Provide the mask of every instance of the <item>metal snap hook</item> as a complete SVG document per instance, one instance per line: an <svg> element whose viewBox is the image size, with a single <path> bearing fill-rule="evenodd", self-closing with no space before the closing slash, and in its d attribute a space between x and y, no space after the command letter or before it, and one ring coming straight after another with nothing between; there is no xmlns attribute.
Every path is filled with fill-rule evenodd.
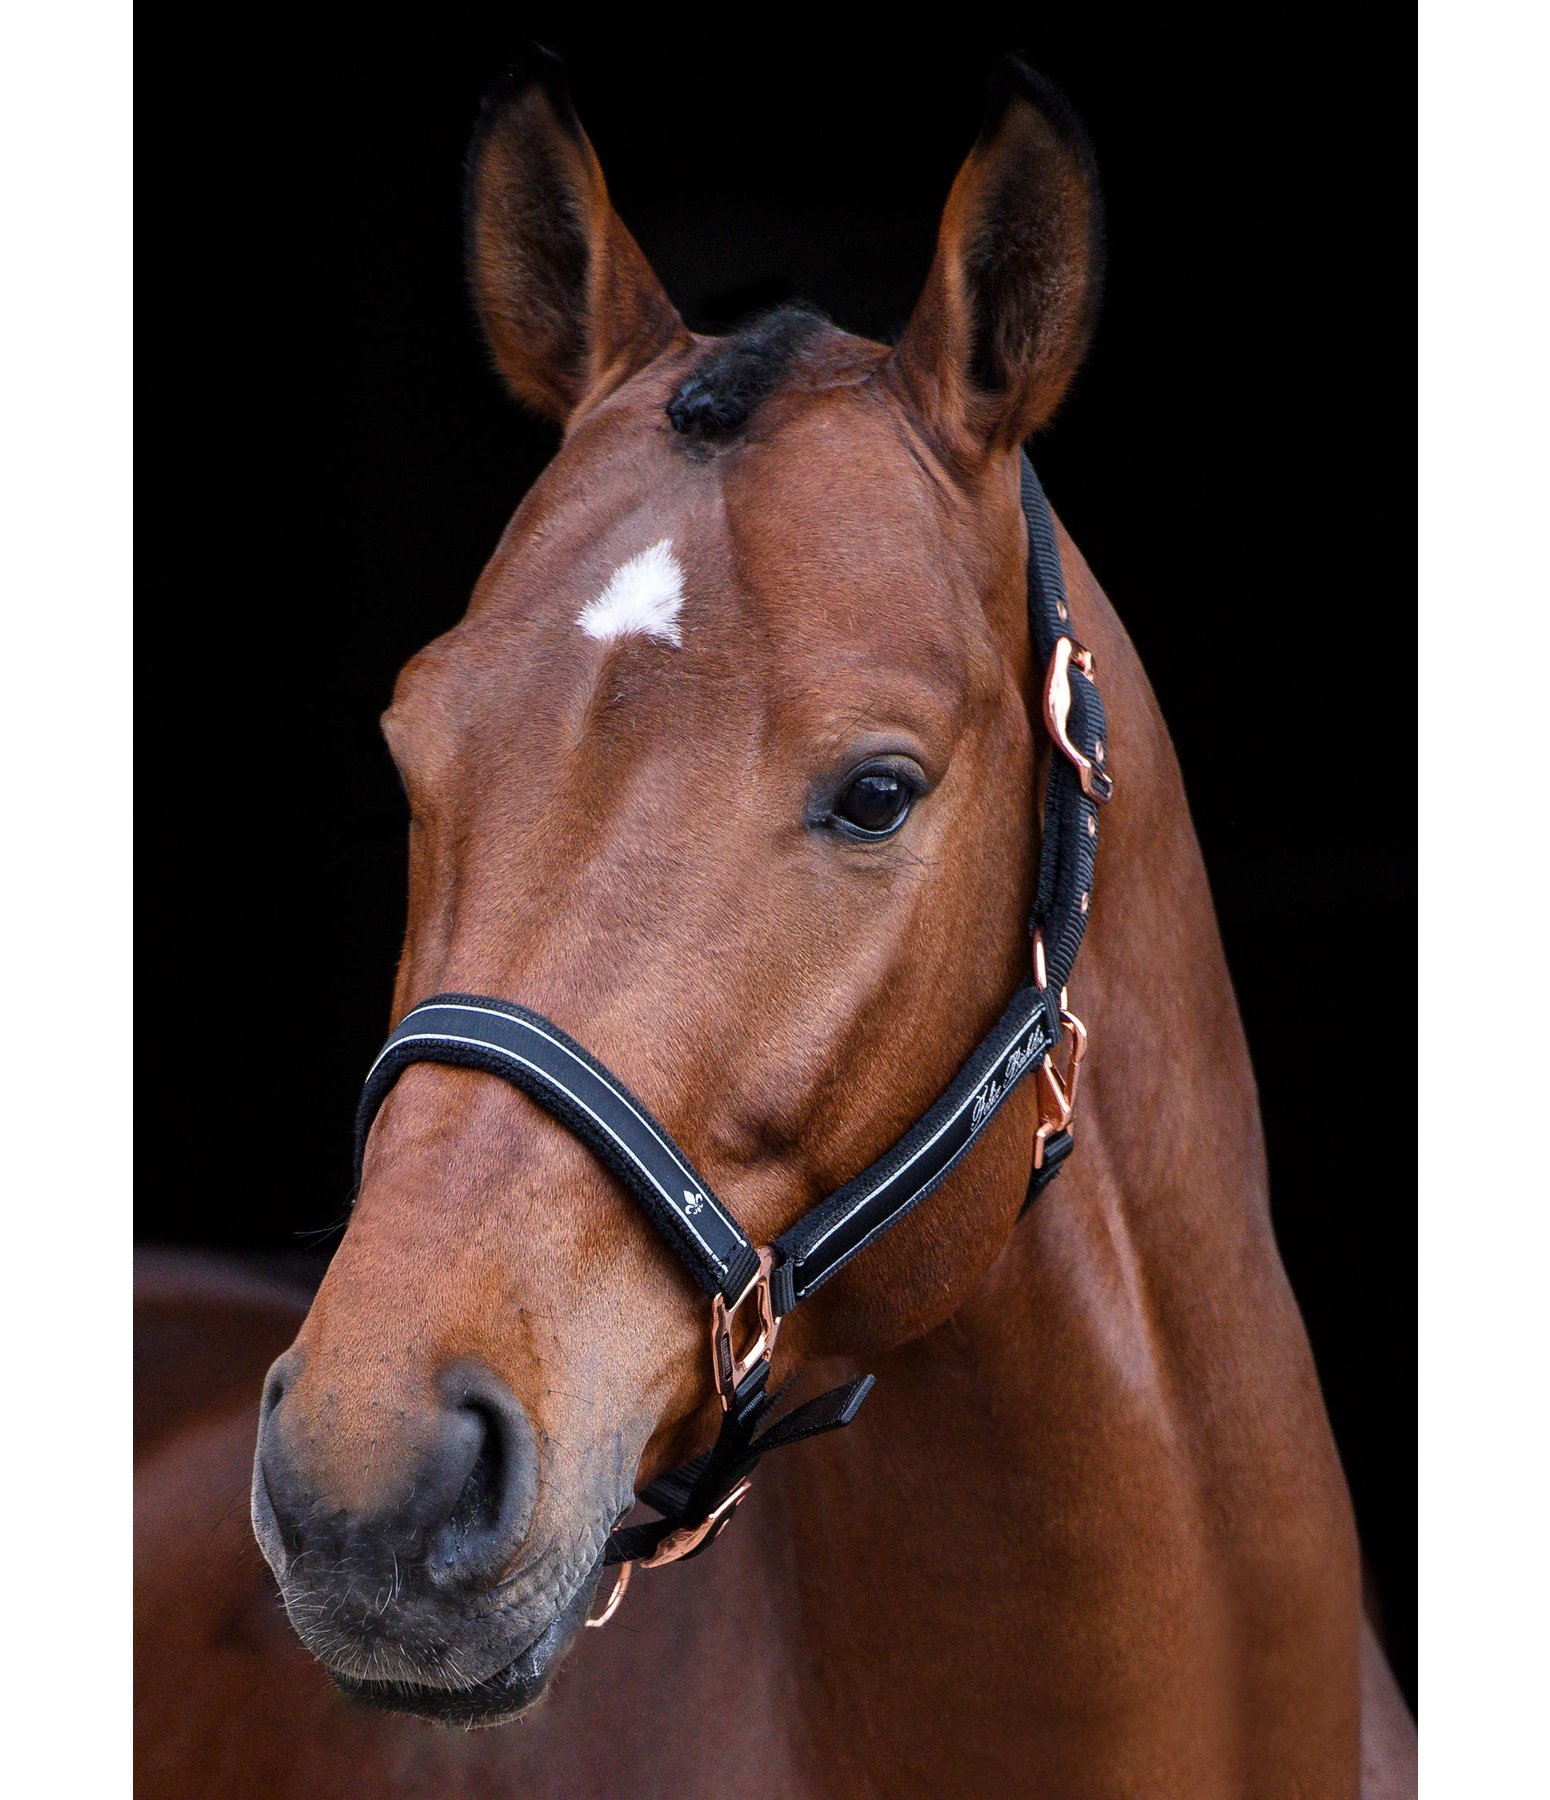
<svg viewBox="0 0 1550 1800"><path fill-rule="evenodd" d="M1106 753L1103 744L1098 744L1096 761L1080 750L1069 737L1068 724L1071 703L1070 668L1072 663L1090 681L1095 673L1092 652L1066 635L1056 639L1045 678L1043 708L1045 723L1056 746L1078 771L1083 792L1097 804L1105 803L1113 796L1113 777L1100 765Z"/></svg>

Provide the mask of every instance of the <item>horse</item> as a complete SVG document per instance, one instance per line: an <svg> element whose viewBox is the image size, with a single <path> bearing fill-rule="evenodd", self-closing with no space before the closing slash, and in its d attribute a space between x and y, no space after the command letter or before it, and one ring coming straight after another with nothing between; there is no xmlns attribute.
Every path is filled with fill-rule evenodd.
<svg viewBox="0 0 1550 1800"><path fill-rule="evenodd" d="M770 1353L776 1384L876 1375L856 1422L772 1460L699 1556L635 1572L612 1620L603 1546L639 1492L716 1437L704 1300L611 1171L533 1099L478 1070L423 1062L405 1070L372 1124L350 1223L312 1300L182 1265L154 1281L144 1335L184 1386L152 1420L139 1478L140 1778L154 1795L805 1795L1395 1795L1414 1791L1414 1730L1364 1609L1358 1534L1303 1326L1275 1247L1254 1079L1178 765L1137 653L1074 542L1056 522L1065 606L1103 681L1115 788L1070 997L1089 1033L1072 1155L1031 1207L1043 1090L1016 1086L936 1191L786 1321ZM805 308L784 308L714 340L689 332L617 214L557 62L535 51L487 99L469 156L469 281L493 364L514 395L562 428L561 448L510 520L459 624L405 667L382 725L409 797L409 908L393 1016L446 989L506 996L539 1011L624 1079L763 1245L902 1134L946 1087L1025 974L1049 742L1029 629L1020 446L1052 418L1085 354L1101 287L1101 202L1091 147L1067 101L1021 63L1008 62L946 204L922 296L895 346L858 339Z"/></svg>

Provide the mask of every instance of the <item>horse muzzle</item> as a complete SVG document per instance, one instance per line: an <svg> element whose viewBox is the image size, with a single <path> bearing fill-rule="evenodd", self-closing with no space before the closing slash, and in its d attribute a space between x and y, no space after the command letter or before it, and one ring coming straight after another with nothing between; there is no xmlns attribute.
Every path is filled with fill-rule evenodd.
<svg viewBox="0 0 1550 1800"><path fill-rule="evenodd" d="M618 1508L600 1497L594 1522L576 1538L574 1520L595 1510L584 1505L567 1508L564 1533L549 1531L538 1512L538 1454L535 1434L519 1402L490 1370L464 1361L444 1371L425 1404L355 1394L347 1414L328 1382L307 1382L301 1353L292 1350L275 1365L266 1384L252 1490L254 1533L276 1576L292 1626L344 1692L368 1703L468 1727L514 1718L538 1698L584 1619L601 1572L604 1540ZM380 1428L351 1429L351 1421L380 1416Z"/></svg>

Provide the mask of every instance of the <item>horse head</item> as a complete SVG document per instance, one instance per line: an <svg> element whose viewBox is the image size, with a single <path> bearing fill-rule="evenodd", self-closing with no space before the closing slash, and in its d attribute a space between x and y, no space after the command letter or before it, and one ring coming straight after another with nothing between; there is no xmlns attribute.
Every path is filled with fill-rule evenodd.
<svg viewBox="0 0 1550 1800"><path fill-rule="evenodd" d="M558 1022L644 1098L758 1241L767 1241L891 1142L939 1093L1023 976L1038 834L1037 681L1028 638L1018 447L1055 409L1085 350L1098 289L1097 189L1084 138L1061 99L1016 63L1002 71L985 128L952 187L925 291L896 348L857 339L803 308L784 308L721 340L688 332L613 207L556 63L537 53L486 102L469 161L468 238L471 286L495 366L517 397L563 427L562 447L510 521L460 623L407 664L382 724L411 803L409 907L394 1016L436 990L501 994ZM463 1722L498 1722L531 1704L587 1613L606 1537L644 1483L714 1434L703 1301L613 1177L555 1121L501 1081L425 1063L405 1072L372 1127L356 1209L307 1320L267 1383L253 1490L254 1525L299 1634L345 1688L370 1700ZM952 1315L1005 1243L1029 1180L1032 1096L1016 1095L938 1194L796 1316L780 1340L778 1377L904 1342Z"/></svg>

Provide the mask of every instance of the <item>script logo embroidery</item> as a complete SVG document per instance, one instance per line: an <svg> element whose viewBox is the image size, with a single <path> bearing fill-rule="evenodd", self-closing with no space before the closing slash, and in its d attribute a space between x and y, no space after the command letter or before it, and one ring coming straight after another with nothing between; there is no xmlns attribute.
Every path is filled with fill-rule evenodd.
<svg viewBox="0 0 1550 1800"><path fill-rule="evenodd" d="M971 1129L978 1130L993 1113L1009 1090L1036 1060L1035 1046L1041 1039L1036 1025L1025 1042L1014 1047L1007 1057L1003 1070L1003 1079L994 1075L989 1078L976 1095L971 1121Z"/></svg>

